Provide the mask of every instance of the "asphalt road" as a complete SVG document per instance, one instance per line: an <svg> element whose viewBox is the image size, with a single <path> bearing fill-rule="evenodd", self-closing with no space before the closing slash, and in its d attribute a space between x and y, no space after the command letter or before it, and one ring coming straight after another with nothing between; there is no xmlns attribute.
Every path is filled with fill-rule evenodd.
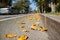
<svg viewBox="0 0 60 40"><path fill-rule="evenodd" d="M21 14L17 15L0 15L0 21L1 19L10 18L20 16L24 15L25 14Z"/></svg>
<svg viewBox="0 0 60 40"><path fill-rule="evenodd" d="M35 30L31 30L30 28L31 24L35 23L36 21L35 20L31 21L30 21L26 18L31 16L22 16L24 17L19 17L12 19L1 21L0 22L0 40L17 40L18 37L24 34L26 34L29 38L26 40L49 40L48 36L49 38L49 35L45 32L43 32ZM3 35L7 34L11 34L9 33L16 34L18 36L14 38L7 38ZM17 28L23 24L17 24L17 21L24 22L27 24L24 24L25 28L21 28L23 29L19 28ZM26 29L30 31L26 33L21 30ZM41 20L39 23L42 24L43 24Z"/></svg>

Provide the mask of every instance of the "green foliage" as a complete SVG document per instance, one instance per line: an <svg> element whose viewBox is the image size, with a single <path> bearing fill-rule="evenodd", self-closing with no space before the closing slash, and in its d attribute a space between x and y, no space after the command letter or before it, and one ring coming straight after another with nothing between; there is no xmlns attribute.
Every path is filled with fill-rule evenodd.
<svg viewBox="0 0 60 40"><path fill-rule="evenodd" d="M36 1L38 9L40 9L41 12L42 9L41 8L43 5L43 10L46 12L50 11L48 10L49 8L48 9L49 5L49 4L48 0L34 0L35 1ZM59 12L60 12L60 4L60 0L49 0L50 1L50 5L52 1L54 5L55 3L56 7L56 11ZM58 4L59 2L59 5L56 4ZM51 9L51 5L50 6Z"/></svg>
<svg viewBox="0 0 60 40"><path fill-rule="evenodd" d="M59 12L60 12L60 5L57 5L56 7L56 11Z"/></svg>
<svg viewBox="0 0 60 40"><path fill-rule="evenodd" d="M44 10L46 11L48 6L48 4L47 0L35 0L37 4L38 10L40 10L40 13L43 9ZM43 8L42 9L42 7L43 7Z"/></svg>
<svg viewBox="0 0 60 40"><path fill-rule="evenodd" d="M60 14L60 12L49 12L44 14L50 14L55 15Z"/></svg>
<svg viewBox="0 0 60 40"><path fill-rule="evenodd" d="M27 10L28 12L29 8L29 1L27 0L21 0L19 1L13 5L13 7L18 9L18 11L22 11L22 10L26 11Z"/></svg>

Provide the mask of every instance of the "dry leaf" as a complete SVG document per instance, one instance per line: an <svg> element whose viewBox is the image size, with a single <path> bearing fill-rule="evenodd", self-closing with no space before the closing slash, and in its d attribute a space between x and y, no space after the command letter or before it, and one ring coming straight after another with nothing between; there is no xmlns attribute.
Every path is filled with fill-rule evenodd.
<svg viewBox="0 0 60 40"><path fill-rule="evenodd" d="M29 19L30 21L33 20L33 17L30 17Z"/></svg>
<svg viewBox="0 0 60 40"><path fill-rule="evenodd" d="M30 27L32 28L30 29L37 30L37 28L35 27Z"/></svg>
<svg viewBox="0 0 60 40"><path fill-rule="evenodd" d="M39 24L41 23L38 22L34 23L38 26L41 26Z"/></svg>
<svg viewBox="0 0 60 40"><path fill-rule="evenodd" d="M37 28L34 24L34 26L29 27L34 30L37 30Z"/></svg>
<svg viewBox="0 0 60 40"><path fill-rule="evenodd" d="M17 28L24 28L26 26L20 26Z"/></svg>
<svg viewBox="0 0 60 40"><path fill-rule="evenodd" d="M36 24L32 24L33 27L38 25L36 25Z"/></svg>
<svg viewBox="0 0 60 40"><path fill-rule="evenodd" d="M37 26L39 25L36 24L31 24L33 25L29 27L32 28L30 29L37 30Z"/></svg>
<svg viewBox="0 0 60 40"><path fill-rule="evenodd" d="M36 20L37 21L39 22L40 20L40 16L37 12L36 14L35 12L34 17Z"/></svg>
<svg viewBox="0 0 60 40"><path fill-rule="evenodd" d="M25 29L25 30L22 31L24 32L29 32L29 31Z"/></svg>
<svg viewBox="0 0 60 40"><path fill-rule="evenodd" d="M34 14L35 19L36 18L39 18L39 14L35 13L37 14Z"/></svg>
<svg viewBox="0 0 60 40"><path fill-rule="evenodd" d="M38 22L41 20L39 18L35 20Z"/></svg>
<svg viewBox="0 0 60 40"><path fill-rule="evenodd" d="M39 26L39 23L36 22L35 24L32 24L32 26L37 26L35 27Z"/></svg>
<svg viewBox="0 0 60 40"><path fill-rule="evenodd" d="M6 34L5 37L7 38L11 38L16 37L16 34Z"/></svg>
<svg viewBox="0 0 60 40"><path fill-rule="evenodd" d="M25 22L21 22L21 24L27 24Z"/></svg>
<svg viewBox="0 0 60 40"><path fill-rule="evenodd" d="M42 28L38 28L38 31L42 30L40 29Z"/></svg>
<svg viewBox="0 0 60 40"><path fill-rule="evenodd" d="M19 36L17 40L27 40L28 36L26 35L21 35L23 36Z"/></svg>
<svg viewBox="0 0 60 40"><path fill-rule="evenodd" d="M41 31L47 31L48 29L44 27L43 28L42 26Z"/></svg>

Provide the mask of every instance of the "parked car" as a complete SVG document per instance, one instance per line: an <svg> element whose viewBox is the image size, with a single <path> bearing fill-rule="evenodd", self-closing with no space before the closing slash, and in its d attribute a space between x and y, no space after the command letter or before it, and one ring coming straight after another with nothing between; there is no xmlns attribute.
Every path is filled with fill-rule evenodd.
<svg viewBox="0 0 60 40"><path fill-rule="evenodd" d="M7 13L8 15L9 11L8 8L0 8L0 14L6 14Z"/></svg>
<svg viewBox="0 0 60 40"><path fill-rule="evenodd" d="M20 14L16 8L9 8L9 14Z"/></svg>
<svg viewBox="0 0 60 40"><path fill-rule="evenodd" d="M0 8L0 14L5 14L3 15L7 14L11 15L14 14L12 15L16 14L20 14L19 13L16 9L8 8Z"/></svg>

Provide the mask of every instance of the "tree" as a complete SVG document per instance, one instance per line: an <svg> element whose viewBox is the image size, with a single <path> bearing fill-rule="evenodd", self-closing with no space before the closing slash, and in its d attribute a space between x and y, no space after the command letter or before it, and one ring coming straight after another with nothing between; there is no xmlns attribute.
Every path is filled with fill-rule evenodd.
<svg viewBox="0 0 60 40"><path fill-rule="evenodd" d="M57 0L56 3L56 12L60 12L60 0Z"/></svg>
<svg viewBox="0 0 60 40"><path fill-rule="evenodd" d="M12 6L18 9L18 11L23 11L24 9L25 12L29 11L29 0L21 0L19 1Z"/></svg>
<svg viewBox="0 0 60 40"><path fill-rule="evenodd" d="M48 12L50 9L51 12L55 12L57 10L55 9L60 7L59 4L60 6L60 0L33 0L36 1L37 5L37 6L40 10L40 12L44 12L42 11ZM49 6L50 3L50 8ZM57 5L58 3L59 5ZM56 6L57 6L57 7L56 7Z"/></svg>
<svg viewBox="0 0 60 40"><path fill-rule="evenodd" d="M0 0L0 7L7 7L12 5L12 0Z"/></svg>
<svg viewBox="0 0 60 40"><path fill-rule="evenodd" d="M47 0L34 0L32 1L36 1L38 9L38 11L39 9L41 13L47 10L48 6L48 4Z"/></svg>
<svg viewBox="0 0 60 40"><path fill-rule="evenodd" d="M56 9L56 7L60 7L59 4L60 6L60 0L49 0L51 1L50 5L51 3L51 8L52 12L58 11ZM59 11L59 8L58 9Z"/></svg>
<svg viewBox="0 0 60 40"><path fill-rule="evenodd" d="M41 13L42 11L43 13L43 3L42 2L44 1L40 0L35 0L37 4L37 6Z"/></svg>

